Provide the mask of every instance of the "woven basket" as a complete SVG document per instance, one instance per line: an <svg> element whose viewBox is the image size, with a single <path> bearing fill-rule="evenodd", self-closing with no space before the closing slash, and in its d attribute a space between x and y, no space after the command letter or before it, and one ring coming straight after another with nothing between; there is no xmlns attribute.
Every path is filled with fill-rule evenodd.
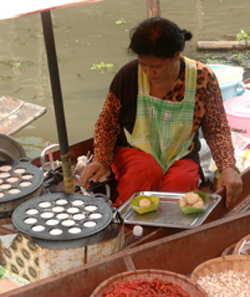
<svg viewBox="0 0 250 297"><path fill-rule="evenodd" d="M235 255L239 255L240 249L244 241L250 241L250 235L248 235L244 237L238 242L237 243L233 251L234 256Z"/></svg>
<svg viewBox="0 0 250 297"><path fill-rule="evenodd" d="M157 278L160 280L173 282L175 284L179 285L182 289L190 294L190 296L201 297L205 296L206 297L208 296L206 292L200 286L190 279L183 275L172 272L161 270L154 270L151 269L147 270L141 270L129 271L117 274L102 282L93 292L90 297L103 297L102 292L106 289L109 282L115 285L118 281L132 281L141 279L154 280L152 279Z"/></svg>
<svg viewBox="0 0 250 297"><path fill-rule="evenodd" d="M232 255L234 251L235 245L236 247L236 243L233 244L229 246L222 252L221 257L226 257L224 256Z"/></svg>
<svg viewBox="0 0 250 297"><path fill-rule="evenodd" d="M242 255L230 255L228 256L215 258L207 261L201 264L195 268L191 274L191 278L194 282L198 282L199 277L203 277L211 273L217 273L228 270L233 270L238 272L249 271L250 273L250 256Z"/></svg>

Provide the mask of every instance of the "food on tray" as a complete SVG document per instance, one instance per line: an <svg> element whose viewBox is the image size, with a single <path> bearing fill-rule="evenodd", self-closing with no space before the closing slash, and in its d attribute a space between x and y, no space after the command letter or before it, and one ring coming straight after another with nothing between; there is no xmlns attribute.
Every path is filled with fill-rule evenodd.
<svg viewBox="0 0 250 297"><path fill-rule="evenodd" d="M198 212L203 212L205 208L205 206L208 200L208 198L207 194L203 193L204 192L194 190L185 194L179 201L179 205L182 210L185 214L197 213Z"/></svg>
<svg viewBox="0 0 250 297"><path fill-rule="evenodd" d="M199 277L197 283L207 292L209 297L219 297L223 296L227 297L244 296L249 296L250 288L250 273L245 271L241 272L232 270L226 270L218 273L210 273L203 277Z"/></svg>
<svg viewBox="0 0 250 297"><path fill-rule="evenodd" d="M180 199L179 204L180 206L185 207L189 206L192 207L197 207L199 208L204 207L205 204L203 199L196 193L192 192L190 192L186 194Z"/></svg>
<svg viewBox="0 0 250 297"><path fill-rule="evenodd" d="M142 198L144 199L139 200L139 205L141 208L150 206L152 203L150 200L151 199L146 198Z"/></svg>
<svg viewBox="0 0 250 297"><path fill-rule="evenodd" d="M141 195L137 196L130 201L130 204L133 210L135 210L137 213L142 214L150 212L157 210L159 203L159 197L154 196L152 195L148 196L144 195Z"/></svg>
<svg viewBox="0 0 250 297"><path fill-rule="evenodd" d="M108 283L107 288L102 292L102 296L105 297L132 296L170 296L188 297L191 295L185 291L178 285L169 281L165 281L154 278L153 280L141 279L130 281L120 281L115 284Z"/></svg>

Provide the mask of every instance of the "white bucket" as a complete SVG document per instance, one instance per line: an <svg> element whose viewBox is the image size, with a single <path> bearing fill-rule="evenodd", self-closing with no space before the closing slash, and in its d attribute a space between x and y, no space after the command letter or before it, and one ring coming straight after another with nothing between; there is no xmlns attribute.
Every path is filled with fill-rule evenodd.
<svg viewBox="0 0 250 297"><path fill-rule="evenodd" d="M222 95L223 99L223 101L225 101L231 98L241 95L245 92L245 86L243 82L243 78L244 68L242 67L229 66L225 65L213 64L209 64L206 66L208 66L212 69L216 76L218 80Z"/></svg>

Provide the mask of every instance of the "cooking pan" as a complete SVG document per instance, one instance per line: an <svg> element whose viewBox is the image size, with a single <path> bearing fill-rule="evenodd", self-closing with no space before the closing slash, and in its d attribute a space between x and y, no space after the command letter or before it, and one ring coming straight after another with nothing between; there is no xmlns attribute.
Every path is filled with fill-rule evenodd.
<svg viewBox="0 0 250 297"><path fill-rule="evenodd" d="M114 224L112 224L113 213L109 205L107 205L104 199L81 194L69 194L63 193L53 193L45 194L25 202L15 209L12 215L12 221L17 230L24 234L32 237L39 245L47 248L56 249L73 248L93 244L101 241L105 238L119 234L119 228Z"/></svg>
<svg viewBox="0 0 250 297"><path fill-rule="evenodd" d="M34 197L39 196L42 192L42 186L44 177L42 171L37 167L31 164L28 159L21 159L11 162L0 162L0 216L8 216L12 213L15 208L25 201Z"/></svg>

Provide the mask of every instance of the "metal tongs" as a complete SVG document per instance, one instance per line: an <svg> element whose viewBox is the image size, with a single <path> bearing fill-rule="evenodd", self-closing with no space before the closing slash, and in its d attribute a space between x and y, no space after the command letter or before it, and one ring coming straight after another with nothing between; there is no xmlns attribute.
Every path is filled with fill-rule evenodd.
<svg viewBox="0 0 250 297"><path fill-rule="evenodd" d="M106 192L105 194L103 193L94 193L94 192L90 190L92 189L94 188L92 187L88 190L81 184L80 184L75 187L75 190L77 190L79 189L82 193L84 195L90 196L96 199L100 198L105 200L105 202L111 206L112 203L111 198L111 190L109 185L107 184L105 184L105 188ZM73 177L77 179L80 183L82 182L80 176L76 174L74 174Z"/></svg>

